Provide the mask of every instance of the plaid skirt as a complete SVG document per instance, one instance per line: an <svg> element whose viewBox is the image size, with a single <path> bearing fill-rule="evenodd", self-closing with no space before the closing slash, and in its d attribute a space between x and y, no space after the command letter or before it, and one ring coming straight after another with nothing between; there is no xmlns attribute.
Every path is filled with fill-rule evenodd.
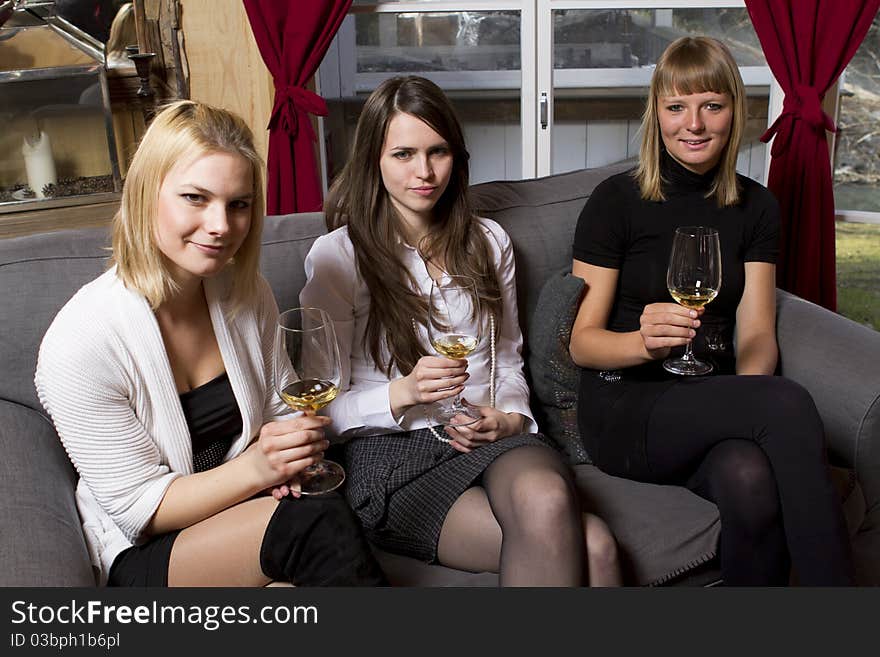
<svg viewBox="0 0 880 657"><path fill-rule="evenodd" d="M458 452L448 444L438 441L427 428L414 431L356 438L345 444L346 483L345 494L349 503L361 521L370 541L388 551L413 557L428 563L435 562L440 531L451 506L465 490L475 484L489 464L502 454L517 447L537 445L553 448L552 443L541 434L522 434L508 437L466 453ZM442 426L436 430L442 435Z"/></svg>

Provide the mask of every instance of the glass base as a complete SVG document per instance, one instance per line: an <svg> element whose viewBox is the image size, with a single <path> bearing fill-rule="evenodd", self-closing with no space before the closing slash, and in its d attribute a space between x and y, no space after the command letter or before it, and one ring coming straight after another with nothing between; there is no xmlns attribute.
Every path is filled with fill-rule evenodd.
<svg viewBox="0 0 880 657"><path fill-rule="evenodd" d="M301 494L306 495L318 495L330 492L338 488L345 481L345 473L343 468L334 461L324 460L319 463L310 466L305 469L300 476Z"/></svg>
<svg viewBox="0 0 880 657"><path fill-rule="evenodd" d="M451 404L447 406L439 404L435 404L429 408L430 418L437 424L454 427L459 426L467 426L473 424L483 418L479 410L464 404Z"/></svg>
<svg viewBox="0 0 880 657"><path fill-rule="evenodd" d="M696 376L708 374L713 370L713 364L693 358L687 359L683 357L671 358L664 361L663 364L664 369L675 374L689 376Z"/></svg>

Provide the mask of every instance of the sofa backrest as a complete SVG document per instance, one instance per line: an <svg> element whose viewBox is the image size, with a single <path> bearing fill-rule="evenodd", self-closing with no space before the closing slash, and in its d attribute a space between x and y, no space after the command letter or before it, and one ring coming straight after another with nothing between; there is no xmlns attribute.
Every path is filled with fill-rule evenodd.
<svg viewBox="0 0 880 657"><path fill-rule="evenodd" d="M519 319L524 334L543 285L552 274L570 270L572 240L578 217L590 194L597 184L609 176L633 167L632 160L603 167L582 170L535 179L516 181L494 181L474 185L471 189L473 208L478 215L493 219L503 226L513 241L516 260ZM322 213L268 216L264 230L263 267L281 309L297 305L298 294L305 281L301 263L315 238L325 232ZM289 256L293 251L300 257L299 261Z"/></svg>
<svg viewBox="0 0 880 657"><path fill-rule="evenodd" d="M494 220L503 226L513 241L517 269L516 276L520 325L526 338L528 321L534 310L542 287L552 274L570 271L572 260L572 241L579 215L594 188L607 177L631 168L634 162L628 160L603 167L586 169L529 180L488 182L476 185L471 188L473 206L477 214Z"/></svg>
<svg viewBox="0 0 880 657"><path fill-rule="evenodd" d="M105 226L61 231L0 240L0 368L0 398L41 411L33 383L37 354L42 337L57 313L79 288L106 270L109 254L109 231ZM299 214L294 221L288 221L286 217L266 217L263 235L262 270L272 286L280 307L286 308L298 305L298 293L304 283L303 260L315 238L326 231L322 213Z"/></svg>
<svg viewBox="0 0 880 657"><path fill-rule="evenodd" d="M79 288L105 270L109 253L109 230L105 227L68 230L0 240L0 373L0 399L41 410L32 384L37 352L43 335L57 312ZM570 268L572 238L578 216L592 189L605 177L632 166L627 162L605 167L578 171L532 180L483 183L472 187L474 206L479 215L497 220L512 237L516 255L520 321L524 334L542 286L550 275ZM267 217L264 225L261 267L274 292L281 310L298 305L298 297L305 280L302 263L314 240L326 231L322 213Z"/></svg>
<svg viewBox="0 0 880 657"><path fill-rule="evenodd" d="M33 384L37 352L44 333L59 310L82 285L96 277L106 269L109 243L107 228L83 228L0 240L0 373L0 399L18 403L42 412Z"/></svg>
<svg viewBox="0 0 880 657"><path fill-rule="evenodd" d="M327 231L322 212L291 215L267 216L264 223L261 256L261 271L272 287L280 311L299 306L299 293L305 283L304 260L315 239Z"/></svg>

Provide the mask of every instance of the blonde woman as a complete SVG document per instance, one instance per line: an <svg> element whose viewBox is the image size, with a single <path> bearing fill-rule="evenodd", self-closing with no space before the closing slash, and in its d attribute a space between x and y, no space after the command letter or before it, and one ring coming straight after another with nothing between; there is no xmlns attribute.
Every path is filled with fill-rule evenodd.
<svg viewBox="0 0 880 657"><path fill-rule="evenodd" d="M340 495L277 500L263 492L290 479L319 459L327 445L323 432L327 419L290 414L272 390L271 361L277 310L270 288L257 271L263 206L261 169L250 131L238 116L199 103L181 100L160 111L151 124L131 163L113 228L112 268L79 290L54 319L41 344L36 375L36 389L79 475L77 499L87 543L100 584L145 586L260 586L277 579L301 585L358 585L384 582L351 512Z"/></svg>
<svg viewBox="0 0 880 657"><path fill-rule="evenodd" d="M610 474L644 481L682 484L718 505L721 518L720 560L723 579L727 585L785 585L792 563L802 584L852 584L853 571L846 528L827 467L821 419L809 394L794 382L774 375L778 356L775 335L775 269L779 224L779 208L771 193L754 180L737 175L735 167L746 118L745 92L736 63L722 42L704 37L683 37L670 44L656 64L643 121L640 163L633 171L608 178L594 190L580 217L575 235L573 273L586 281L585 292L572 332L570 352L583 368L578 408L580 431L596 464ZM675 228L690 225L714 227L720 234L723 282L716 300L698 312L673 303L666 288L666 271ZM670 352L695 339L695 352L716 362L712 377L683 377L666 372L661 365Z"/></svg>

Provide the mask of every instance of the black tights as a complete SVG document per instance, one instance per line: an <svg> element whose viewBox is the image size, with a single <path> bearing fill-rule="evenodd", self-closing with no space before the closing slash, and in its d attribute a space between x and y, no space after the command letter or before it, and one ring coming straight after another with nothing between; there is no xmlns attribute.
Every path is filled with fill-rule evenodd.
<svg viewBox="0 0 880 657"><path fill-rule="evenodd" d="M678 382L658 399L648 421L646 455L651 480L661 483L683 483L697 494L717 504L721 518L721 565L724 582L730 585L785 585L789 579L789 555L802 585L844 585L853 584L853 568L848 536L840 505L830 479L821 420L810 395L801 386L781 377L757 376L722 376Z"/></svg>
<svg viewBox="0 0 880 657"><path fill-rule="evenodd" d="M499 455L483 472L481 486L471 487L456 501L445 519L438 547L438 558L444 565L474 571L498 571L500 586L581 586L587 574L585 537L579 502L569 469L556 451L542 446L521 446Z"/></svg>
<svg viewBox="0 0 880 657"><path fill-rule="evenodd" d="M583 583L586 567L584 536L578 498L570 473L557 453L544 447L521 447L502 454L485 470L482 481L489 503L502 531L503 536L499 560L500 582L502 586L519 585L540 582L555 585L579 586Z"/></svg>
<svg viewBox="0 0 880 657"><path fill-rule="evenodd" d="M770 464L763 451L754 442L738 439L727 439L711 448L696 472L687 480L687 487L702 497L714 502L718 506L722 520L720 547L721 567L725 583L729 585L784 585L788 583L789 562L776 484Z"/></svg>

